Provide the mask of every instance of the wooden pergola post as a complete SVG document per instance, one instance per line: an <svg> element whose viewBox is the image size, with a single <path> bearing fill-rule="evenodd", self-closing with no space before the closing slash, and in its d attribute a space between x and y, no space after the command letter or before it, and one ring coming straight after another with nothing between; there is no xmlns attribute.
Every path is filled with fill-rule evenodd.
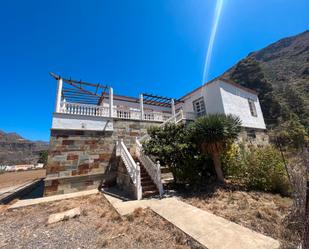
<svg viewBox="0 0 309 249"><path fill-rule="evenodd" d="M143 120L144 118L144 114L143 99L143 94L140 94L140 112L141 116L140 119Z"/></svg>
<svg viewBox="0 0 309 249"><path fill-rule="evenodd" d="M114 88L110 87L109 92L109 117L113 117L113 89Z"/></svg>
<svg viewBox="0 0 309 249"><path fill-rule="evenodd" d="M61 103L61 99L62 91L63 81L61 77L59 77L57 81L57 88L55 108L55 112L58 113L60 112Z"/></svg>

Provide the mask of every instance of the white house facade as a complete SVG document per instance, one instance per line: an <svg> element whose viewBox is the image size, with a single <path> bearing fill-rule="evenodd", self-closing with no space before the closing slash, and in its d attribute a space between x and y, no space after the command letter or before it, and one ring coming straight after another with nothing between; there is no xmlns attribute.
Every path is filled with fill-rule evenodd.
<svg viewBox="0 0 309 249"><path fill-rule="evenodd" d="M81 190L92 189L101 186L106 187L116 185L130 194L133 198L140 199L144 197L163 194L163 186L161 180L161 170L159 162L155 162L144 153L142 147L142 141L148 137L147 129L152 126L161 126L168 122L179 123L185 123L190 122L200 116L217 113L237 115L242 120L243 131L239 138L246 140L254 140L262 143L268 140L263 137L265 125L257 93L224 79L216 79L196 89L179 99L165 97L144 93L137 97L121 96L114 93L113 87L62 78L56 74L51 74L57 81L57 88L55 109L52 119L49 154L47 166L47 174L44 191L45 195L63 194Z"/></svg>
<svg viewBox="0 0 309 249"><path fill-rule="evenodd" d="M242 120L242 127L256 129L266 129L262 111L260 105L257 93L253 90L242 87L230 81L223 79L216 79L198 88L179 99L184 102L180 104L175 108L182 109L184 113L192 113L196 116L201 116L209 114L221 113L226 114L232 114L237 116Z"/></svg>

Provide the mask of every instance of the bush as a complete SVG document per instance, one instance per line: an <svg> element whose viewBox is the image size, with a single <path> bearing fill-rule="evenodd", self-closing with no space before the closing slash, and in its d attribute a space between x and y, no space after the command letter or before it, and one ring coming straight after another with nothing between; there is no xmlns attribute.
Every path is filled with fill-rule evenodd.
<svg viewBox="0 0 309 249"><path fill-rule="evenodd" d="M234 143L230 143L225 150L221 157L221 159L223 167L224 175L227 177L231 177L236 178L242 180L245 178L247 169L246 160L246 158L248 153L249 152L244 149L244 145L242 144Z"/></svg>
<svg viewBox="0 0 309 249"><path fill-rule="evenodd" d="M260 148L252 147L254 148L247 149L241 143L240 145L232 144L225 152L222 158L225 174L231 177L240 179L247 187L251 189L276 193L279 193L283 195L289 195L290 191L290 187L287 174L280 152L272 146L268 146Z"/></svg>
<svg viewBox="0 0 309 249"><path fill-rule="evenodd" d="M181 184L188 184L197 186L204 183L214 174L212 160L200 154L195 145L191 140L191 137L188 130L185 125L181 124L178 125L169 123L162 127L153 127L148 130L148 134L150 135L151 139L143 144L144 151L148 155L156 158L160 160L161 164L169 167L173 175L175 182Z"/></svg>
<svg viewBox="0 0 309 249"><path fill-rule="evenodd" d="M247 166L248 164L246 175L247 173L247 186L254 189L279 193L283 195L288 195L290 191L289 183L287 173L281 156L278 150L271 146L267 146L262 148L257 148L251 149L247 159Z"/></svg>

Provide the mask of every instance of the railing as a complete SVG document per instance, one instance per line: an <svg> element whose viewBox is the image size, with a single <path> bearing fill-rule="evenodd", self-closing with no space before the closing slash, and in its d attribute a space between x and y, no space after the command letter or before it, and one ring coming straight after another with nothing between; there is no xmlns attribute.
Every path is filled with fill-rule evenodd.
<svg viewBox="0 0 309 249"><path fill-rule="evenodd" d="M165 124L170 123L174 123L176 124L180 122L185 119L185 118L184 114L182 110L180 110L180 111L173 116L172 116L168 118L162 123L161 123L159 127L163 127ZM149 140L150 138L149 134L146 134L142 136L139 140L141 142L143 142Z"/></svg>
<svg viewBox="0 0 309 249"><path fill-rule="evenodd" d="M142 198L142 190L141 181L140 168L139 163L135 163L131 155L127 149L123 141L123 140L116 142L116 156L120 156L126 167L128 173L132 181L135 186L135 192L137 200L143 199Z"/></svg>
<svg viewBox="0 0 309 249"><path fill-rule="evenodd" d="M109 108L105 108L107 107L93 105L81 104L66 102L62 102L61 105L60 109L62 113L73 114L78 115L97 116L101 116L105 117L109 115Z"/></svg>
<svg viewBox="0 0 309 249"><path fill-rule="evenodd" d="M161 171L160 164L159 162L155 163L146 155L144 153L142 147L142 145L136 137L136 154L138 158L141 162L150 176L154 183L157 187L159 191L160 196L162 196L164 192L163 187L161 180Z"/></svg>
<svg viewBox="0 0 309 249"><path fill-rule="evenodd" d="M105 117L109 117L110 113L109 112L109 107L100 106L96 105L74 103L66 102L61 102L60 112L62 113L78 115L97 116ZM141 112L139 109L131 108L126 108L121 106L113 107L113 113L112 117L120 118L122 119L141 120ZM152 111L148 111L144 111L143 120L161 122L163 122L171 116L167 113Z"/></svg>

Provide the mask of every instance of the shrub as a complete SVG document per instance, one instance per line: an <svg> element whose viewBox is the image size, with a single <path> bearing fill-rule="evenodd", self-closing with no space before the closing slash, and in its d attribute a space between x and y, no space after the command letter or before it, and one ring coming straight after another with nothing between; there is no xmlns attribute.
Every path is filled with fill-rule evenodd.
<svg viewBox="0 0 309 249"><path fill-rule="evenodd" d="M198 185L203 184L213 173L212 167L213 167L212 161L207 157L200 154L195 145L191 140L188 129L182 124L177 124L168 123L162 127L153 127L148 130L148 134L150 135L151 139L143 144L144 151L148 155L156 158L160 160L161 164L169 167L173 175L175 183Z"/></svg>
<svg viewBox="0 0 309 249"><path fill-rule="evenodd" d="M232 144L225 152L222 158L225 173L228 176L240 179L247 187L251 189L276 193L279 193L283 195L290 195L290 187L287 174L280 152L272 146L268 146L260 148L254 147L247 150L244 145L240 144L241 145Z"/></svg>
<svg viewBox="0 0 309 249"><path fill-rule="evenodd" d="M227 177L231 177L236 178L242 180L245 178L247 169L246 158L248 153L249 152L244 149L245 148L243 144L234 143L230 143L222 154L221 159L223 167L224 175Z"/></svg>

